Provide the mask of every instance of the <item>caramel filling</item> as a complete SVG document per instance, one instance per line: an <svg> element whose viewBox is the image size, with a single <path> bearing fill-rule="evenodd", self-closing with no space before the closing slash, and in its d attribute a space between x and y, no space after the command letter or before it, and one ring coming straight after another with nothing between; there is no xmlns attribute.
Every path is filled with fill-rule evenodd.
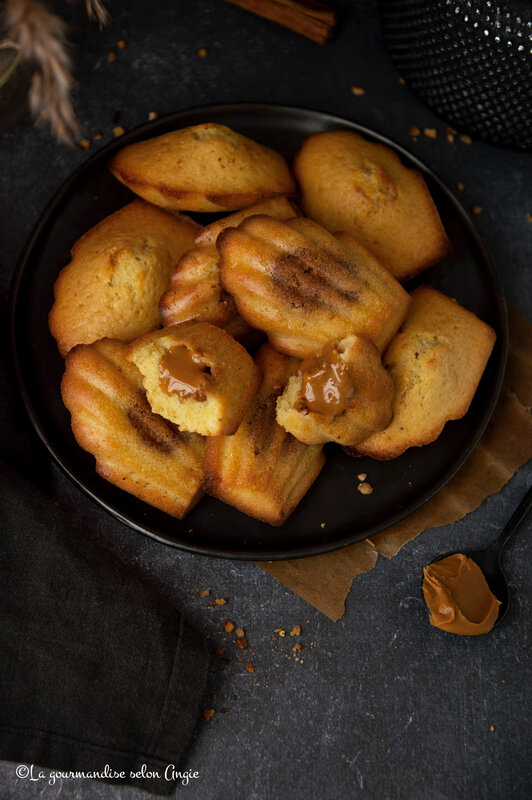
<svg viewBox="0 0 532 800"><path fill-rule="evenodd" d="M302 361L299 368L301 372L303 381L301 398L309 412L313 412L322 416L329 422L333 421L347 409L349 399L354 395L354 388L347 365L341 361L337 347L329 344L318 356L310 356Z"/></svg>
<svg viewBox="0 0 532 800"><path fill-rule="evenodd" d="M162 389L168 394L176 394L182 398L192 398L199 401L207 400L205 390L207 382L207 376L210 371L208 366L203 362L200 355L190 350L185 345L178 345L165 352L160 361L159 366L160 384Z"/></svg>
<svg viewBox="0 0 532 800"><path fill-rule="evenodd" d="M422 589L425 600L430 610L430 622L434 626L459 635L477 635L487 633L493 628L498 616L500 603L490 590L484 575L479 567L474 561L463 554L454 554L425 568Z"/></svg>

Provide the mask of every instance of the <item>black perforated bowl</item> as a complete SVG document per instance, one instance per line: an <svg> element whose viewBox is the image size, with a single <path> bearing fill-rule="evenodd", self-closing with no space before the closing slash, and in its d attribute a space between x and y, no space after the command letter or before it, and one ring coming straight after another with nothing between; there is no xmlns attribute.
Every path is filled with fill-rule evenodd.
<svg viewBox="0 0 532 800"><path fill-rule="evenodd" d="M381 0L381 13L384 38L394 64L405 81L431 109L458 129L495 144L532 150L532 0Z"/></svg>

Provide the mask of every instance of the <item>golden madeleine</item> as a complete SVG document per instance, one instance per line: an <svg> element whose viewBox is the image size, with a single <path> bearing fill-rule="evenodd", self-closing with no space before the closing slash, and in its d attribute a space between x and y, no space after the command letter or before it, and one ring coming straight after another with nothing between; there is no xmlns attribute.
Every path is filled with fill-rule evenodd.
<svg viewBox="0 0 532 800"><path fill-rule="evenodd" d="M295 196L295 184L287 164L280 154L222 125L206 123L181 129L124 147L109 161L109 169L116 178L141 197L166 209L206 212L237 210L277 195Z"/></svg>
<svg viewBox="0 0 532 800"><path fill-rule="evenodd" d="M492 328L453 299L428 286L421 286L412 293L413 302L399 333L393 339L384 356L384 363L394 380L396 387L392 420L389 426L356 445L354 453L380 459L394 459L410 447L425 445L437 439L447 421L461 418L467 412L492 350L496 337Z"/></svg>
<svg viewBox="0 0 532 800"><path fill-rule="evenodd" d="M204 488L207 493L251 516L275 526L283 524L309 489L325 463L322 447L305 445L283 429L276 421L276 402L290 377L297 371L297 361L279 353L270 344L264 344L255 359L262 376L261 384L235 435L209 438L206 442L204 473Z"/></svg>
<svg viewBox="0 0 532 800"><path fill-rule="evenodd" d="M251 326L266 332L272 344L281 352L301 358L315 353L330 342L337 341L352 332L370 339L380 351L388 344L405 316L410 300L409 296L396 280L366 249L344 234L335 237L315 222L301 217L282 222L265 216L253 216L243 221L238 227L223 230L216 243L220 254L220 278L222 286L232 295L239 313Z"/></svg>
<svg viewBox="0 0 532 800"><path fill-rule="evenodd" d="M183 253L194 245L194 239L201 227L187 217L166 212L141 200L136 200L104 219L78 240L72 249L72 260L61 271L54 285L55 299L49 315L49 327L63 357L76 344L87 344L105 337L128 341L160 326L158 307L159 299L169 283L173 268Z"/></svg>
<svg viewBox="0 0 532 800"><path fill-rule="evenodd" d="M383 265L400 281L404 281L440 260L450 251L450 244L431 195L421 173L403 165L396 153L388 146L370 141L356 133L348 131L329 131L315 134L306 139L295 160L294 171L300 187L303 213L332 232L344 231L366 246Z"/></svg>
<svg viewBox="0 0 532 800"><path fill-rule="evenodd" d="M201 487L204 441L202 437L181 432L171 422L153 413L146 399L141 376L135 366L124 357L125 344L117 340L104 339L88 345L78 345L67 355L61 389L64 404L70 412L73 433L79 445L95 457L97 473L112 484L174 517L183 518L203 495Z"/></svg>

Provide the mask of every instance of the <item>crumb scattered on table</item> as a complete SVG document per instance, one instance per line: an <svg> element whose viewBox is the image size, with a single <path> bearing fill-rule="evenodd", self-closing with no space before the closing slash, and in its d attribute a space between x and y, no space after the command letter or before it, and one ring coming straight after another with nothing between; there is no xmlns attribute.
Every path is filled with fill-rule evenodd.
<svg viewBox="0 0 532 800"><path fill-rule="evenodd" d="M357 489L360 493L364 495L368 495L372 493L373 489L372 485L368 482L364 481L365 482L360 482L357 487Z"/></svg>

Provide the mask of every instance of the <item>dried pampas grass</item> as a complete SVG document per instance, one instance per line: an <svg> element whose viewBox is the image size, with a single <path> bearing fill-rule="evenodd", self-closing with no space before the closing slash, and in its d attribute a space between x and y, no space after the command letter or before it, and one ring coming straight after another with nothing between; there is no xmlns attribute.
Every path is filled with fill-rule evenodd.
<svg viewBox="0 0 532 800"><path fill-rule="evenodd" d="M37 0L7 0L3 12L3 23L8 38L19 45L21 60L35 67L32 77L28 100L30 109L36 118L36 124L49 123L52 131L59 141L72 145L74 137L78 135L81 127L72 107L71 92L74 83L69 45L66 38L67 26L63 20L50 12ZM89 18L96 20L102 28L109 20L109 15L101 0L86 0L86 7Z"/></svg>

